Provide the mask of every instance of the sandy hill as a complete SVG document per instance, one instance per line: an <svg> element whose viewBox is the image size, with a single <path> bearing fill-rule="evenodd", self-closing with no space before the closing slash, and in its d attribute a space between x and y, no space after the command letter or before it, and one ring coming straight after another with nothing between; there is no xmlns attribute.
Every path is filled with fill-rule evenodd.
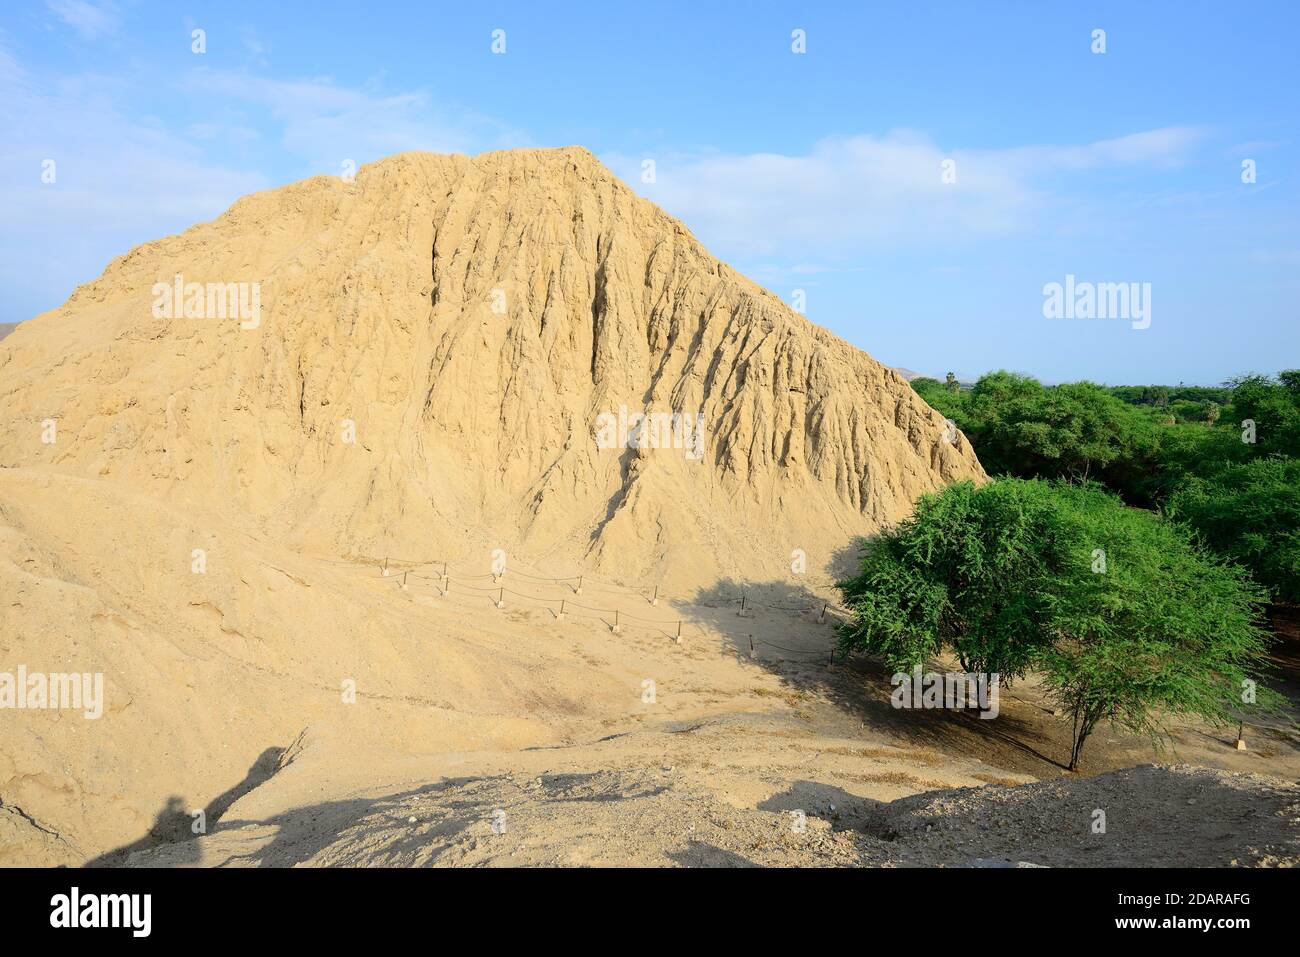
<svg viewBox="0 0 1300 957"><path fill-rule="evenodd" d="M803 549L811 568L826 568L851 537L906 515L918 494L982 472L965 439L945 440L942 418L916 397L899 375L799 316L778 299L710 256L681 223L637 196L583 149L572 148L463 155L401 154L361 169L353 183L324 176L243 198L217 220L132 250L57 309L26 324L0 346L0 467L51 466L248 518L278 540L313 553L475 558L497 547L632 578L687 585L726 575L786 575L794 548ZM155 315L155 284L172 285L179 274L184 284L258 284L260 312L255 329L230 318ZM601 427L626 409L703 423L701 445L687 448L600 448ZM58 442L39 442L43 421L57 421Z"/></svg>

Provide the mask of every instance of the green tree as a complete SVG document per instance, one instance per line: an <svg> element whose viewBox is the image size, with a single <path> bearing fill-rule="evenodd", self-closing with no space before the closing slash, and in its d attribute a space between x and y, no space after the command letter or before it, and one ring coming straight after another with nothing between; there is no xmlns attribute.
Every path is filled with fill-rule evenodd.
<svg viewBox="0 0 1300 957"><path fill-rule="evenodd" d="M1265 375L1248 375L1233 380L1231 425L1239 429L1245 420L1253 421L1255 428L1254 451L1260 455L1276 453L1292 457L1300 457L1300 370L1283 370L1276 381Z"/></svg>
<svg viewBox="0 0 1300 957"><path fill-rule="evenodd" d="M949 391L943 383L933 378L919 377L911 381L912 389L932 407L948 418L952 420L965 432L970 424L967 412L967 393Z"/></svg>
<svg viewBox="0 0 1300 957"><path fill-rule="evenodd" d="M1227 555L1249 568L1257 581L1269 588L1276 600L1300 604L1300 459L1270 457L1230 464L1208 477L1189 476L1169 495L1165 512L1196 530L1204 542L1220 554Z"/></svg>
<svg viewBox="0 0 1300 957"><path fill-rule="evenodd" d="M1150 487L1157 472L1160 428L1150 415L1150 408L1131 405L1115 397L1108 389L1086 382L1047 387L1030 377L1003 370L983 375L968 392L946 398L936 380L914 380L913 386L924 399L959 426L971 442L987 472L1020 477L1099 479L1139 504L1151 504Z"/></svg>
<svg viewBox="0 0 1300 957"><path fill-rule="evenodd" d="M1170 402L1170 388L1163 386L1148 386L1144 391L1142 403L1151 405L1161 408L1167 407Z"/></svg>
<svg viewBox="0 0 1300 957"><path fill-rule="evenodd" d="M980 406L981 396L972 395L980 425L971 441L989 470L1020 477L1098 479L1111 487L1126 492L1131 500L1146 503L1145 487L1155 472L1160 439L1159 430L1150 417L1114 398L1107 390L1091 383L1082 382L1036 391L1024 390L1000 400L993 411Z"/></svg>
<svg viewBox="0 0 1300 957"><path fill-rule="evenodd" d="M1040 670L1049 693L1073 722L1070 768L1076 770L1084 744L1101 719L1160 743L1168 733L1163 722L1171 715L1197 715L1215 723L1228 723L1243 712L1243 685L1264 665L1268 636L1260 626L1260 606L1266 595L1240 568L1203 550L1186 527L1131 508L1097 486L1005 479L978 487L964 482L922 499L912 517L865 546L859 575L838 585L854 617L839 630L840 649L878 655L895 671L907 671L946 649L955 653L967 671L999 674L1004 682Z"/></svg>
<svg viewBox="0 0 1300 957"><path fill-rule="evenodd" d="M1085 382L1049 387L1030 377L1002 370L984 375L968 390L952 394L936 379L917 379L912 385L923 398L959 426L990 474L1016 477L1099 481L1135 506L1174 508L1216 550L1246 565L1279 601L1299 601L1291 543L1300 528L1283 483L1294 473L1284 466L1244 466L1267 460L1300 460L1300 370L1290 369L1271 375L1242 375L1221 387L1179 386L1099 386Z"/></svg>
<svg viewBox="0 0 1300 957"><path fill-rule="evenodd" d="M999 370L982 375L971 389L972 400L979 405L983 415L994 417L998 409L1013 401L1032 401L1040 399L1046 392L1045 387L1037 380L1032 377L1004 370Z"/></svg>

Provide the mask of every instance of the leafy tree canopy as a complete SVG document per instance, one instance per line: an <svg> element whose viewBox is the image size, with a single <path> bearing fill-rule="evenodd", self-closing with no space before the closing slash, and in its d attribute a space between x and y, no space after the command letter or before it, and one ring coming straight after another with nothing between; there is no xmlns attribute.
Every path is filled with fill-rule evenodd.
<svg viewBox="0 0 1300 957"><path fill-rule="evenodd" d="M1165 507L1169 516L1187 523L1199 533L1206 544L1222 554L1229 556L1251 569L1259 582L1269 588L1277 599L1300 604L1300 459L1269 457L1227 466L1208 477L1189 476L1175 489Z"/></svg>

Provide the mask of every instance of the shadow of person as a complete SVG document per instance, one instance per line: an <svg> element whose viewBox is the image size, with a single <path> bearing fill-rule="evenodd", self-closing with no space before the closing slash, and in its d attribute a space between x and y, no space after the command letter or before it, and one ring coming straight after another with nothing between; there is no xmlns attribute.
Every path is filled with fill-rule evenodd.
<svg viewBox="0 0 1300 957"><path fill-rule="evenodd" d="M148 830L141 838L87 861L83 866L89 868L121 866L131 854L163 844L185 841L193 836L191 830L193 816L186 811L184 799L177 794L168 797ZM194 845L191 863L199 859L198 847Z"/></svg>
<svg viewBox="0 0 1300 957"><path fill-rule="evenodd" d="M121 867L132 854L167 844L176 846L168 856L169 866L197 862L201 856L200 848L193 840L202 833L211 832L222 817L236 801L272 776L278 769L286 748L270 747L264 750L249 768L243 779L208 802L203 809L201 818L186 808L183 798L178 795L169 796L147 832L135 841L102 854L86 862L83 867ZM195 826L201 819L202 829L196 832Z"/></svg>

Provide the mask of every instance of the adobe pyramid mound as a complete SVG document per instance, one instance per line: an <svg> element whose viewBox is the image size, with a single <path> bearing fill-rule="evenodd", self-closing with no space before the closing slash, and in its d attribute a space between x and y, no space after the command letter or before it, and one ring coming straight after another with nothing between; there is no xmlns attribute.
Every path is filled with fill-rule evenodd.
<svg viewBox="0 0 1300 957"><path fill-rule="evenodd" d="M983 472L965 439L945 436L942 418L917 398L899 375L810 322L706 252L682 224L631 191L583 149L567 148L463 155L401 154L363 168L352 182L322 176L241 199L217 220L131 250L59 308L24 325L0 345L0 466L49 465L240 516L283 543L319 554L453 556L493 546L616 575L672 582L787 575L793 549L804 551L811 569L824 568L850 538L906 515L918 494ZM636 441L635 413L660 413ZM40 442L45 421L56 421L57 442Z"/></svg>

